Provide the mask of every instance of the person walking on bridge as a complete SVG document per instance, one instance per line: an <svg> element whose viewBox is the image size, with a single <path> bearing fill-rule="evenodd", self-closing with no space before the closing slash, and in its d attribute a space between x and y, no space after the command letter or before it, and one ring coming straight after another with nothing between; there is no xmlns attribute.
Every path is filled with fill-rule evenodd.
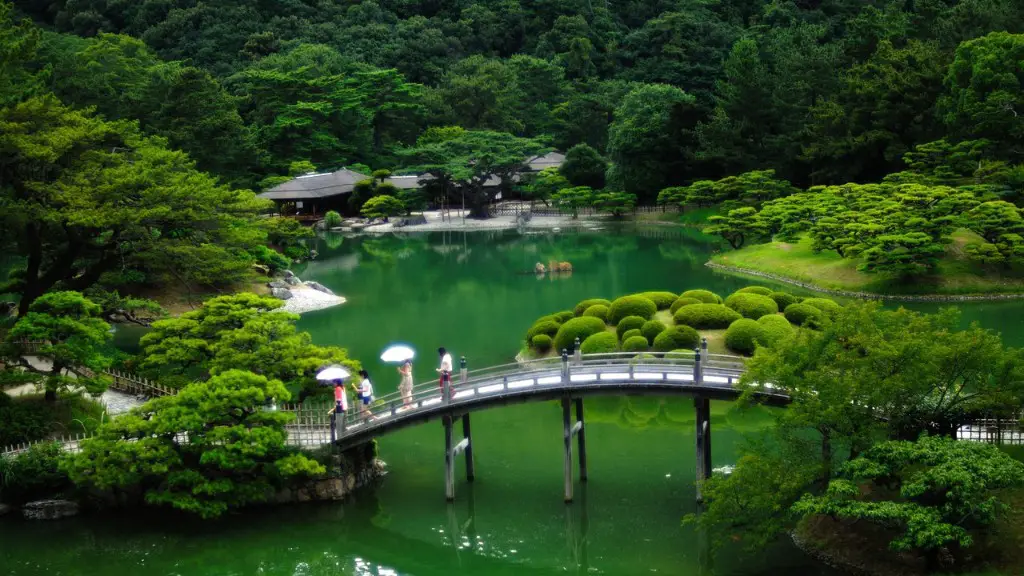
<svg viewBox="0 0 1024 576"><path fill-rule="evenodd" d="M452 358L451 356L444 347L439 347L438 352L441 359L440 362L440 366L437 370L440 375L439 385L443 393L446 383L451 386Z"/></svg>
<svg viewBox="0 0 1024 576"><path fill-rule="evenodd" d="M370 416L369 407L373 400L373 388L372 383L366 370L360 370L359 374L362 378L359 388L359 393L362 403L361 410L361 414L365 416Z"/></svg>
<svg viewBox="0 0 1024 576"><path fill-rule="evenodd" d="M413 382L412 373L412 366L410 360L406 360L398 369L398 371L401 376L399 387L404 406L408 407L411 403L412 397Z"/></svg>
<svg viewBox="0 0 1024 576"><path fill-rule="evenodd" d="M340 379L335 381L334 395L336 403L335 410L335 414L343 419L348 407L347 404L347 396L342 382Z"/></svg>

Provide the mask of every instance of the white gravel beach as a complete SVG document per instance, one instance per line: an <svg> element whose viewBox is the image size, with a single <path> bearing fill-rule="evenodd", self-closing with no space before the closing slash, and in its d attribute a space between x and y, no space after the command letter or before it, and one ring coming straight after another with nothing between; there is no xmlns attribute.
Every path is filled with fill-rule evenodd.
<svg viewBox="0 0 1024 576"><path fill-rule="evenodd" d="M284 301L284 305L281 310L298 314L327 308L345 303L346 299L342 296L332 295L316 290L308 286L302 285L288 287L293 297Z"/></svg>
<svg viewBox="0 0 1024 576"><path fill-rule="evenodd" d="M519 228L515 216L498 216L486 219L463 218L461 211L452 210L450 213L446 212L443 219L440 211L428 211L423 213L427 223L396 228L390 223L379 224L365 227L357 231L366 233L411 232L443 231L454 230L490 230ZM567 215L562 216L534 216L521 227L527 229L549 229L561 227L583 227L588 228L599 227L602 221L593 219L573 219Z"/></svg>

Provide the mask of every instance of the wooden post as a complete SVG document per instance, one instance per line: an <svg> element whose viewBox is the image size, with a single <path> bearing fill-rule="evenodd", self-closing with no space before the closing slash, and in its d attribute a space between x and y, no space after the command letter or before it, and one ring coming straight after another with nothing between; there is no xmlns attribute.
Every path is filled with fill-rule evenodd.
<svg viewBox="0 0 1024 576"><path fill-rule="evenodd" d="M583 398L575 398L575 406L577 425L579 428L577 434L577 441L579 465L580 477L580 481L584 482L588 480L587 466L585 432L583 402Z"/></svg>
<svg viewBox="0 0 1024 576"><path fill-rule="evenodd" d="M444 427L445 445L445 495L447 501L454 501L454 485L453 462L454 458L453 447L453 441L452 420L450 416L444 416L442 419Z"/></svg>
<svg viewBox="0 0 1024 576"><path fill-rule="evenodd" d="M573 498L572 471L572 428L570 418L570 399L567 397L562 397L562 403L564 443L564 502L571 502Z"/></svg>
<svg viewBox="0 0 1024 576"><path fill-rule="evenodd" d="M467 412L462 417L463 438L468 442L465 449L465 456L467 481L473 482L475 476L475 466L473 456L473 445L471 437L470 416Z"/></svg>

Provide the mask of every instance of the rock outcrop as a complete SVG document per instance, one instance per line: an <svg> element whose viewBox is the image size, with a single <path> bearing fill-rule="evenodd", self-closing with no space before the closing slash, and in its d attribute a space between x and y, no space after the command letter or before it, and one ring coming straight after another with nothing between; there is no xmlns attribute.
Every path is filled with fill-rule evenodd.
<svg viewBox="0 0 1024 576"><path fill-rule="evenodd" d="M54 520L74 516L78 514L79 510L79 505L74 501L52 499L30 502L26 504L22 507L22 514L26 519L35 520Z"/></svg>

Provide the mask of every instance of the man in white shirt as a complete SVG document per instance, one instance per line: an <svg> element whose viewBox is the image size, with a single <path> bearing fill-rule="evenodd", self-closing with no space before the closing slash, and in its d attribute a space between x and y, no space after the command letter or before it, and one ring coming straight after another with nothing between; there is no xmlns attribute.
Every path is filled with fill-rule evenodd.
<svg viewBox="0 0 1024 576"><path fill-rule="evenodd" d="M439 382L442 392L444 389L446 381L450 385L451 381L452 363L452 357L446 350L444 347L440 347L438 351L441 359L440 366L437 370L440 374L440 380Z"/></svg>

